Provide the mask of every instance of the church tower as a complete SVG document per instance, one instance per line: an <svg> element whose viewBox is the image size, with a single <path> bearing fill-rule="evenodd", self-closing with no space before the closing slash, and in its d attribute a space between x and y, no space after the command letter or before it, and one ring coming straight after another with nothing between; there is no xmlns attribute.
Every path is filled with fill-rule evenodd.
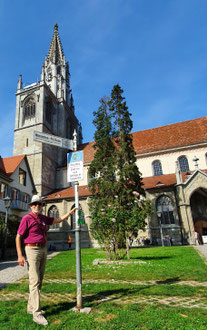
<svg viewBox="0 0 207 330"><path fill-rule="evenodd" d="M65 138L72 139L74 130L78 132L78 144L82 144L82 136L81 125L75 115L75 109L70 86L70 80L69 65L65 58L58 31L58 25L55 23L52 40L50 44L49 51L42 66L41 77L39 82L23 87L22 77L20 74L18 82L16 97L16 113L14 135L14 142L13 155L26 154L29 162L36 188L39 194L43 196L55 190L56 186L56 169L61 166L66 159L67 150L58 148L53 146L40 143L33 140L34 131L44 132Z"/></svg>

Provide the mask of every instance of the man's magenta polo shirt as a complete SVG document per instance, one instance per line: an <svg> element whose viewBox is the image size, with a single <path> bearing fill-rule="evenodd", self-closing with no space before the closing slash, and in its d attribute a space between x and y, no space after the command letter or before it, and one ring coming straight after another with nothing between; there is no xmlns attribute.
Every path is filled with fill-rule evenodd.
<svg viewBox="0 0 207 330"><path fill-rule="evenodd" d="M45 241L45 235L47 230L47 226L52 224L54 220L54 218L50 217L40 214L37 215L31 212L23 217L20 223L17 233L22 236L23 236L24 242L26 244L43 243L44 245ZM32 216L29 215L31 214Z"/></svg>

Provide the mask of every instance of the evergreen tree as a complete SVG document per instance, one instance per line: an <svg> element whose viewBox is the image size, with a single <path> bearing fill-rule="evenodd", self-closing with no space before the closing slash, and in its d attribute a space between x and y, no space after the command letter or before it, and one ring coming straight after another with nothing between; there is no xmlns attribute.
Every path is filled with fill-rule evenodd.
<svg viewBox="0 0 207 330"><path fill-rule="evenodd" d="M137 235L139 229L144 229L146 215L149 214L150 210L149 202L144 201L145 193L143 187L142 189L141 175L136 164L135 150L134 150L131 132L133 125L124 96L122 96L123 92L119 85L115 85L111 93L111 99L109 103L109 108L111 113L113 129L113 134L116 144L116 157L117 179L117 193L120 210L119 215L119 227L122 234L121 236L125 238L125 242L127 249L127 255L129 259L129 248L131 239Z"/></svg>
<svg viewBox="0 0 207 330"><path fill-rule="evenodd" d="M114 157L115 149L112 138L112 130L110 118L108 111L108 98L105 97L100 100L101 104L97 112L94 112L94 118L93 122L96 128L94 136L95 143L94 147L96 151L93 160L90 165L89 170L89 175L91 179L89 184L89 188L93 195L90 200L89 206L92 219L92 223L90 228L93 236L99 241L99 243L105 247L109 257L110 251L110 246L113 234L111 228L112 224L113 224L108 216L108 205L111 205L114 194L116 181L115 170L115 159Z"/></svg>
<svg viewBox="0 0 207 330"><path fill-rule="evenodd" d="M89 174L92 178L89 184L89 188L93 195L89 204L92 220L91 229L93 237L97 239L100 244L106 248L107 252L107 257L112 258L113 254L116 260L121 257L118 249L126 247L125 255L129 256L130 241L137 236L139 229L144 229L145 225L145 219L150 210L149 202L144 200L145 193L142 187L141 179L141 175L136 165L136 160L132 137L130 133L133 126L125 99L122 95L123 91L118 84L112 90L110 100L106 98L100 100L101 104L97 112L94 112L94 123L96 130L94 137L95 141L94 147L96 151L93 160L90 165Z"/></svg>

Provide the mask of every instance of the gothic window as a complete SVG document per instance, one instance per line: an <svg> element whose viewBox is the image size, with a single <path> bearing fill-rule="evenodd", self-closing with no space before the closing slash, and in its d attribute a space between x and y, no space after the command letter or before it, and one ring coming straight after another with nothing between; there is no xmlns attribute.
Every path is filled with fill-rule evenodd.
<svg viewBox="0 0 207 330"><path fill-rule="evenodd" d="M76 228L76 222L75 213L73 213L70 217L71 230ZM79 203L79 212L81 210L83 213L81 205ZM75 203L71 208L71 210L75 207Z"/></svg>
<svg viewBox="0 0 207 330"><path fill-rule="evenodd" d="M25 103L24 110L24 119L28 119L34 117L35 117L35 108L36 110L35 100L32 98L31 98Z"/></svg>
<svg viewBox="0 0 207 330"><path fill-rule="evenodd" d="M23 169L19 168L19 184L21 184L25 186L26 186L26 173Z"/></svg>
<svg viewBox="0 0 207 330"><path fill-rule="evenodd" d="M175 221L173 211L174 210L171 199L168 196L164 195L163 195L158 198L156 208L158 218L161 224L175 224Z"/></svg>
<svg viewBox="0 0 207 330"><path fill-rule="evenodd" d="M152 163L153 169L153 175L155 176L159 176L163 174L162 170L162 166L160 161L158 160L157 160Z"/></svg>
<svg viewBox="0 0 207 330"><path fill-rule="evenodd" d="M59 213L58 208L54 205L53 205L49 208L48 212L48 216L51 217L55 218L59 218ZM55 224L51 226L50 225L50 229L59 229L59 224Z"/></svg>
<svg viewBox="0 0 207 330"><path fill-rule="evenodd" d="M46 103L46 118L47 122L51 124L52 118L52 103L49 99Z"/></svg>
<svg viewBox="0 0 207 330"><path fill-rule="evenodd" d="M187 156L183 156L179 157L179 164L181 172L188 172L189 170L189 166L188 161L186 157Z"/></svg>

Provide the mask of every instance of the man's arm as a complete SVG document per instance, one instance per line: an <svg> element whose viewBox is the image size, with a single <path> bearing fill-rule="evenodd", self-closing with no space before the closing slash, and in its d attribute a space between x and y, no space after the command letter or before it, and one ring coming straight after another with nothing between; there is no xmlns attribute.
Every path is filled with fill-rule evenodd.
<svg viewBox="0 0 207 330"><path fill-rule="evenodd" d="M53 223L54 224L59 223L64 221L72 214L78 209L76 207L72 209L72 210L61 217L57 218L54 218Z"/></svg>
<svg viewBox="0 0 207 330"><path fill-rule="evenodd" d="M18 258L18 263L20 266L24 266L25 261L26 261L23 255L22 256L21 240L21 235L17 234L16 237L16 247Z"/></svg>

